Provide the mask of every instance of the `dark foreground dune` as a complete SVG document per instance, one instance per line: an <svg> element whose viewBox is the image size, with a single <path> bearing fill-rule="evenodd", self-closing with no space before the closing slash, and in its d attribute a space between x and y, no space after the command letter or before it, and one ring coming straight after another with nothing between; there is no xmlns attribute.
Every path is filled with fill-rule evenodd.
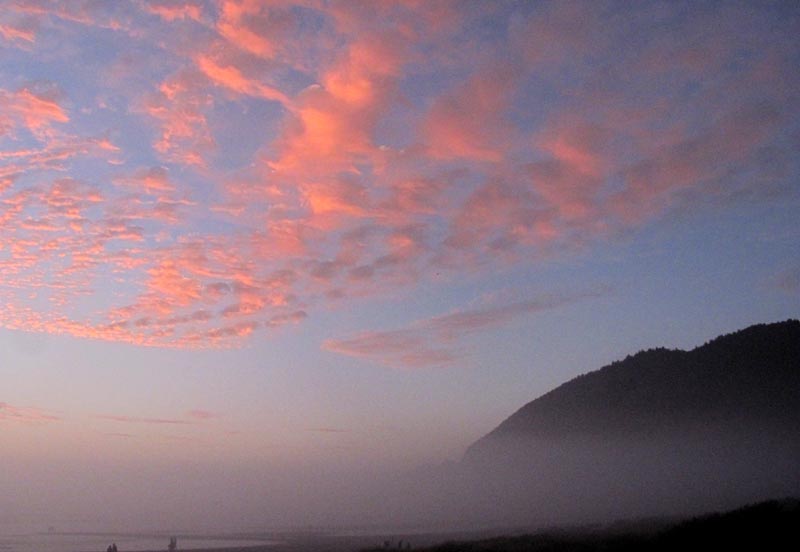
<svg viewBox="0 0 800 552"><path fill-rule="evenodd" d="M410 545L415 552L624 552L634 551L661 552L680 550L748 550L793 551L800 550L800 499L786 499L763 502L723 513L713 513L682 520L654 519L617 522L611 524L552 529L528 533L524 529L486 531L452 534L336 536L329 534L298 534L286 535L286 540L275 544L211 549L193 549L192 552L392 552Z"/></svg>
<svg viewBox="0 0 800 552"><path fill-rule="evenodd" d="M724 513L709 514L678 522L646 521L613 524L609 526L554 530L533 534L490 538L478 540L452 541L416 550L426 552L568 552L619 551L730 550L748 550L793 551L800 550L800 499L788 499L760 503ZM387 549L378 547L363 552L379 552Z"/></svg>

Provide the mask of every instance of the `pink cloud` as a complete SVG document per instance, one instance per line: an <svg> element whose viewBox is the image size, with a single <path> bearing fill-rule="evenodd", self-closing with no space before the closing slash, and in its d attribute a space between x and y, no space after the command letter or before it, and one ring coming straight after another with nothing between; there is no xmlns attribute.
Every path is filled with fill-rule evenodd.
<svg viewBox="0 0 800 552"><path fill-rule="evenodd" d="M733 110L708 127L697 133L681 137L651 156L623 169L626 188L612 197L612 207L623 219L637 221L661 212L679 201L677 194L702 195L726 192L716 187L715 181L753 164L753 158L764 144L772 138L784 116L775 106L764 101ZM732 181L725 186L730 189L736 184Z"/></svg>
<svg viewBox="0 0 800 552"><path fill-rule="evenodd" d="M250 54L267 59L271 59L275 57L289 32L296 31L296 23L295 18L288 6L236 0L226 0L221 4L220 15L216 27L221 36L236 47Z"/></svg>
<svg viewBox="0 0 800 552"><path fill-rule="evenodd" d="M170 161L202 167L206 165L205 157L216 145L208 124L206 113L211 107L212 99L203 92L199 80L203 77L198 71L184 70L164 80L158 89L144 98L141 107L142 111L158 122L160 135L154 145L155 150Z"/></svg>
<svg viewBox="0 0 800 552"><path fill-rule="evenodd" d="M206 420L216 418L220 416L213 412L206 410L199 409L195 409L188 412L187 415L191 418L202 420Z"/></svg>
<svg viewBox="0 0 800 552"><path fill-rule="evenodd" d="M140 170L131 178L121 180L122 183L130 186L135 189L139 189L145 193L153 195L158 195L171 193L175 191L175 186L170 182L167 169L160 167L153 167L145 170Z"/></svg>
<svg viewBox="0 0 800 552"><path fill-rule="evenodd" d="M460 361L464 356L452 345L459 340L472 333L509 323L516 318L550 310L571 304L581 300L595 298L606 294L607 290L601 289L596 291L570 295L545 297L541 299L471 309L417 321L402 329L383 331L368 331L346 339L328 339L323 344L322 349L342 354L374 360L387 365L409 368L418 368L447 365Z"/></svg>
<svg viewBox="0 0 800 552"><path fill-rule="evenodd" d="M233 65L223 65L206 55L199 55L196 60L199 70L215 84L226 88L234 92L241 94L279 102L288 106L291 101L285 94L273 87L254 79L247 78L240 69Z"/></svg>
<svg viewBox="0 0 800 552"><path fill-rule="evenodd" d="M42 94L38 94L26 88L13 92L0 89L0 107L13 124L26 128L31 132L40 137L49 131L51 126L55 123L65 123L69 121L69 117L65 111L55 99Z"/></svg>
<svg viewBox="0 0 800 552"><path fill-rule="evenodd" d="M272 316L265 324L268 327L278 327L289 324L297 324L305 320L308 316L306 312L302 310L298 310L285 314L280 314Z"/></svg>
<svg viewBox="0 0 800 552"><path fill-rule="evenodd" d="M144 9L149 12L158 16L167 21L172 21L186 19L197 21L201 21L203 14L203 4L198 2L155 1L151 0L144 5Z"/></svg>
<svg viewBox="0 0 800 552"><path fill-rule="evenodd" d="M417 332L412 330L395 330L391 331L364 332L350 338L342 339L330 339L323 341L322 349L349 356L374 360L392 366L411 368L417 368L452 364L459 356L448 350L435 348L429 344L428 340Z"/></svg>
<svg viewBox="0 0 800 552"><path fill-rule="evenodd" d="M34 407L22 407L14 406L4 402L0 402L0 422L8 422L38 425L61 420L60 417L50 413L46 410Z"/></svg>
<svg viewBox="0 0 800 552"><path fill-rule="evenodd" d="M106 432L102 433L102 435L110 437L126 438L135 438L136 436L132 434L127 433L115 432Z"/></svg>
<svg viewBox="0 0 800 552"><path fill-rule="evenodd" d="M36 36L36 32L30 25L0 24L0 34L5 40L13 42L16 41L22 41L28 43L34 43Z"/></svg>
<svg viewBox="0 0 800 552"><path fill-rule="evenodd" d="M127 50L156 53L121 82L84 71L62 86L20 80L20 89L0 91L0 298L5 306L3 326L153 346L202 348L236 346L276 327L297 324L345 298L388 295L432 279L545 262L637 230L675 210L701 209L704 204L765 197L790 184L778 173L792 169L796 105L796 42L785 26L752 7L707 6L673 16L644 4L624 16L604 6L485 4L467 11L457 2L304 3L301 7L247 0L210 3L188 1L122 3L14 3L0 17L0 35L33 59L59 41L72 48L71 35L101 31ZM404 365L448 364L458 359L446 341L523 316L530 305L421 322L398 332L374 332L325 343L328 349Z"/></svg>
<svg viewBox="0 0 800 552"><path fill-rule="evenodd" d="M497 162L502 160L510 143L515 139L515 131L506 118L517 69L511 63L497 64L493 63L491 67L475 74L453 90L437 98L426 118L424 130L432 156L443 158L463 158L468 160Z"/></svg>
<svg viewBox="0 0 800 552"><path fill-rule="evenodd" d="M178 419L156 418L147 418L113 415L102 415L96 417L99 419L123 423L145 424L164 425L186 425L196 423L192 421Z"/></svg>
<svg viewBox="0 0 800 552"><path fill-rule="evenodd" d="M523 56L527 64L539 69L562 65L572 60L583 60L586 53L604 51L611 46L615 33L627 31L627 26L623 25L621 29L606 20L603 12L609 10L609 4L600 2L586 4L570 3L557 3L543 4L536 17L519 18L510 25L510 36L514 51ZM634 18L639 12L631 14Z"/></svg>
<svg viewBox="0 0 800 552"><path fill-rule="evenodd" d="M772 283L775 288L790 294L796 294L800 293L800 266L781 270L776 276L772 278Z"/></svg>
<svg viewBox="0 0 800 552"><path fill-rule="evenodd" d="M366 216L369 201L364 184L358 176L357 164L371 164L382 156L379 146L373 142L372 133L379 116L390 107L403 59L404 40L395 34L370 34L350 44L337 61L321 75L318 85L309 87L295 99L286 131L277 141L277 157L268 161L273 180L287 188L299 185L299 199L316 218L313 222L328 227L343 218Z"/></svg>

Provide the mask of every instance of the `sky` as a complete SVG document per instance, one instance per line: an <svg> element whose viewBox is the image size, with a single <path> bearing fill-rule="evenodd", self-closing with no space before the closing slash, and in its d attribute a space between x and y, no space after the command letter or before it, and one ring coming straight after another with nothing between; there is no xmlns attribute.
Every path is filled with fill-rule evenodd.
<svg viewBox="0 0 800 552"><path fill-rule="evenodd" d="M209 512L192 506L199 499L255 524L267 519L257 504L265 494L293 501L299 487L336 474L372 474L458 460L469 445L527 402L575 376L652 346L692 348L724 332L800 316L800 9L795 2L575 2L151 0L93 1L0 0L0 451L0 521L38 518L133 523L192 523ZM301 501L283 510L302 512Z"/></svg>

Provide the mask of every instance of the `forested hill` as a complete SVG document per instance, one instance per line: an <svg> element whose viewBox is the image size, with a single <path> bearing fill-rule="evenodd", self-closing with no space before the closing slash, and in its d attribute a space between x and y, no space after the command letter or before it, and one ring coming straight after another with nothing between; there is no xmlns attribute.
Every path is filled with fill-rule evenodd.
<svg viewBox="0 0 800 552"><path fill-rule="evenodd" d="M800 424L800 320L789 320L784 322L755 325L737 332L721 336L690 351L659 348L640 352L593 372L577 377L527 404L470 447L466 457L498 438L521 436L552 439L573 436L625 436L656 433L676 429L719 427L744 428L749 426L791 430Z"/></svg>

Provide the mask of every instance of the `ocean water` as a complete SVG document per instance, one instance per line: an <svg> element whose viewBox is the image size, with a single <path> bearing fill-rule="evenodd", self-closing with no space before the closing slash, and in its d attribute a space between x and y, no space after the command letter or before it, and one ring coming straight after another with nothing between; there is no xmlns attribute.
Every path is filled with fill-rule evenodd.
<svg viewBox="0 0 800 552"><path fill-rule="evenodd" d="M166 551L169 543L169 536L157 535L144 535L118 534L38 532L32 531L11 531L0 527L0 552L104 552L111 543L116 543L119 552ZM195 536L193 537L178 537L178 550L202 549L268 545L274 543L270 541L259 540L224 538Z"/></svg>

